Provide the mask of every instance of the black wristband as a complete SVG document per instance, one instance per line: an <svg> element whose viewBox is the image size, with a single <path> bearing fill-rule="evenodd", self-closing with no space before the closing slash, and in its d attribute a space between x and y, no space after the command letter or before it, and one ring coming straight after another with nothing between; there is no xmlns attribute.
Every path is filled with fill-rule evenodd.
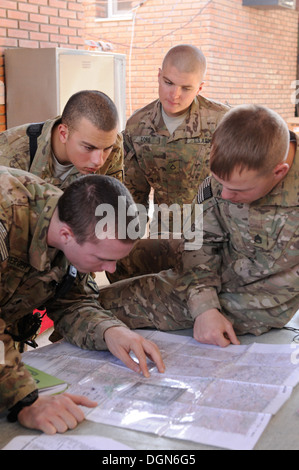
<svg viewBox="0 0 299 470"><path fill-rule="evenodd" d="M14 405L13 407L9 409L9 413L7 416L7 420L10 422L16 422L18 418L18 413L25 407L30 406L37 400L38 396L38 390L36 389Z"/></svg>

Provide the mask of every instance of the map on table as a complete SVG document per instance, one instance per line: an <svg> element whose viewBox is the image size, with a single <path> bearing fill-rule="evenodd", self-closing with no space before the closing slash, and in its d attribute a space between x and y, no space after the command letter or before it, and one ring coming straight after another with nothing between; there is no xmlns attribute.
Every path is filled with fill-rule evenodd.
<svg viewBox="0 0 299 470"><path fill-rule="evenodd" d="M159 374L154 363L149 363L150 379L131 371L107 351L89 351L78 348L63 341L22 354L25 363L60 378L69 384L68 393L85 395L99 403L95 409L84 409L87 419L91 421L163 436L178 439L235 450L246 450L253 449L270 420L290 397L293 389L299 382L299 361L294 359L294 350L290 345L254 344L237 346L232 344L226 348L200 344L190 337L146 330L138 330L138 332L157 344L162 354L166 369L165 374Z"/></svg>

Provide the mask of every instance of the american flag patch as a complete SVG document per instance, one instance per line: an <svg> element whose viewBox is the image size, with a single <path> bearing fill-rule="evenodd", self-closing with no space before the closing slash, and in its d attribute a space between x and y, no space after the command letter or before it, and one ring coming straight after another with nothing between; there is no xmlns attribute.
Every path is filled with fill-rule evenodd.
<svg viewBox="0 0 299 470"><path fill-rule="evenodd" d="M198 191L197 200L199 204L203 202L203 201L212 197L213 196L211 186L211 176L210 176L206 178L200 186Z"/></svg>
<svg viewBox="0 0 299 470"><path fill-rule="evenodd" d="M8 257L8 251L6 243L7 233L7 232L5 228L1 222L0 223L0 259L1 261L5 261Z"/></svg>

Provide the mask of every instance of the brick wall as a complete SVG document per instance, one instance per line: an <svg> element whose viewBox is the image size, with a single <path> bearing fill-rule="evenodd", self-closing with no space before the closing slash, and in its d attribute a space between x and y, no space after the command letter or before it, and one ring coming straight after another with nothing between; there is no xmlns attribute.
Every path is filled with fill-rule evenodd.
<svg viewBox="0 0 299 470"><path fill-rule="evenodd" d="M51 47L80 48L84 48L83 31L83 14L84 10L81 1L71 0L1 0L0 5L0 131L6 129L5 118L5 93L4 64L3 53L6 48L25 47L40 48Z"/></svg>
<svg viewBox="0 0 299 470"><path fill-rule="evenodd" d="M242 6L242 0L146 0L136 11L135 20L115 21L95 21L95 10L101 6L101 0L1 0L0 7L0 131L5 129L5 89L3 53L6 48L19 47L63 47L86 49L85 39L101 40L112 43L115 52L125 54L127 59L127 82L126 86L127 106L127 116L137 109L157 98L157 79L158 69L166 52L174 45L180 43L191 43L200 46L208 59L208 68L203 95L234 105L246 102L256 102L270 106L286 118L294 115L294 106L291 102L291 82L296 79L297 56L298 18L297 12L287 9L273 10L259 10Z"/></svg>
<svg viewBox="0 0 299 470"><path fill-rule="evenodd" d="M204 46L210 65L210 71L208 75L208 93L220 99L229 101L233 104L239 104L243 102L257 102L271 107L285 117L292 116L294 111L294 106L291 102L291 82L296 79L297 63L298 13L290 10L259 10L242 6L242 0L231 0L227 1L216 2L210 6L210 17L217 28L211 27L209 44ZM233 4L237 4L236 9L231 8Z"/></svg>
<svg viewBox="0 0 299 470"><path fill-rule="evenodd" d="M147 0L136 12L133 39L131 43L133 21L106 21L96 22L94 18L94 2L90 1L85 16L86 38L111 42L115 52L125 53L127 57L127 114L157 98L157 74L164 55L170 47L179 43L191 43L201 47L208 60L208 68L203 95L234 105L246 102L257 102L273 108L285 118L294 115L294 106L291 102L291 82L296 79L298 15L296 11L287 9L271 10L260 10L242 6L242 0L203 0L194 2L190 0ZM129 73L132 79L129 83Z"/></svg>

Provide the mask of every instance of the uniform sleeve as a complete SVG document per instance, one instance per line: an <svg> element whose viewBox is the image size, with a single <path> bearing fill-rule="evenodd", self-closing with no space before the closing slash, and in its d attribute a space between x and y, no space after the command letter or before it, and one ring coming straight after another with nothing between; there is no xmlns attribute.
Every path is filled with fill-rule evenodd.
<svg viewBox="0 0 299 470"><path fill-rule="evenodd" d="M5 333L6 323L2 317L1 306L0 307L0 413L11 407L30 393L36 389L36 385L30 374L21 361L21 355L15 348L14 343L10 335ZM9 253L8 234L9 227L8 216L9 211L0 205L0 290L2 283L2 273L7 269L7 261ZM1 289L0 291L0 301L1 299Z"/></svg>
<svg viewBox="0 0 299 470"><path fill-rule="evenodd" d="M199 315L212 308L221 309L218 297L218 293L221 289L220 269L222 257L222 252L223 246L227 240L227 235L220 224L217 215L217 207L212 200L208 204L204 204L203 219L204 232L203 237L202 247L194 250L184 248L182 254L181 262L178 267L178 283L181 291L185 290L186 297L189 309L191 314L194 319ZM190 247L189 239L184 245Z"/></svg>
<svg viewBox="0 0 299 470"><path fill-rule="evenodd" d="M118 133L116 142L114 145L110 155L109 156L108 165L105 170L106 175L114 177L123 183L124 181L124 158L123 139L122 134Z"/></svg>
<svg viewBox="0 0 299 470"><path fill-rule="evenodd" d="M0 165L15 168L21 169L27 171L29 170L30 163L29 152L29 139L26 134L26 130L25 126L19 126L0 133Z"/></svg>
<svg viewBox="0 0 299 470"><path fill-rule="evenodd" d="M105 350L107 347L104 338L104 333L108 328L121 326L125 327L126 325L117 319L111 312L104 309L100 303L98 286L90 275L79 275L73 287L63 299L59 299L47 306L47 315L54 321L55 329L69 342L83 349L96 350Z"/></svg>
<svg viewBox="0 0 299 470"><path fill-rule="evenodd" d="M36 389L36 384L31 375L22 362L20 353L15 349L13 340L10 335L5 334L5 328L6 326L4 320L0 318L0 412L7 410ZM1 315L1 308L0 310L0 317Z"/></svg>
<svg viewBox="0 0 299 470"><path fill-rule="evenodd" d="M129 190L133 197L134 201L138 204L142 204L148 212L149 206L149 196L151 189L151 187L139 165L135 148L128 132L124 130L124 155L125 177L125 185Z"/></svg>

